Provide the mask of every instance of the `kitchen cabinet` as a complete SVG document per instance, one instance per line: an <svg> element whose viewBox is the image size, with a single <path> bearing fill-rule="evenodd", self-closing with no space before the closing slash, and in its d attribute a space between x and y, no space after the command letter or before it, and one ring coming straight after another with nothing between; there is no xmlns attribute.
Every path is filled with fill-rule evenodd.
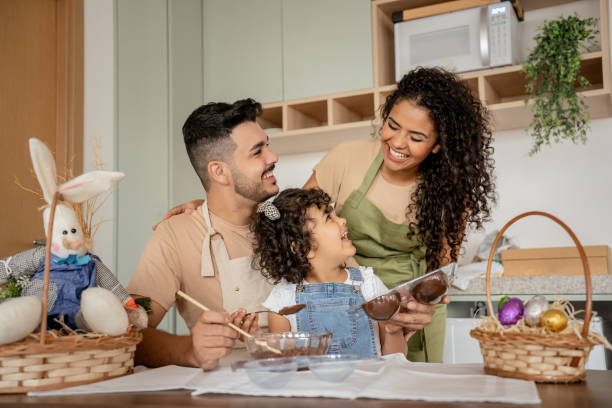
<svg viewBox="0 0 612 408"><path fill-rule="evenodd" d="M375 0L371 2L373 87L356 92L329 94L314 98L289 100L264 106L264 114L260 122L263 127L282 128L281 132L271 133L271 146L280 154L296 153L327 150L340 141L368 137L372 134L378 107L395 88L394 39L393 25L391 16L395 12L444 2L444 0ZM612 116L610 56L609 0L594 0L576 1L524 0L525 22L519 24L519 32L523 32L521 55L525 58L527 49L538 25L548 20L577 11L584 17L593 12L599 17L600 49L581 55L581 73L591 82L590 87L578 90L588 106L592 119ZM532 117L529 107L525 106L525 78L521 71L521 64L458 74L474 94L484 103L491 113L493 127L495 131L527 127Z"/></svg>
<svg viewBox="0 0 612 408"><path fill-rule="evenodd" d="M244 0L203 0L202 23L203 48L191 50L195 54L203 52L204 102L231 101L250 97L262 102L279 101L283 99L283 76L281 10L281 0L260 0L256 1Z"/></svg>
<svg viewBox="0 0 612 408"><path fill-rule="evenodd" d="M284 99L289 100L318 95L364 89L373 87L372 74L370 15L370 0L308 0L283 0L282 5L283 45L283 71Z"/></svg>
<svg viewBox="0 0 612 408"><path fill-rule="evenodd" d="M323 0L304 1L300 0L266 0L254 2L247 0L204 0L202 16L203 42L203 68L205 101L232 101L250 96L261 102L273 102L372 87L371 35L370 30L370 0L339 0L331 2Z"/></svg>

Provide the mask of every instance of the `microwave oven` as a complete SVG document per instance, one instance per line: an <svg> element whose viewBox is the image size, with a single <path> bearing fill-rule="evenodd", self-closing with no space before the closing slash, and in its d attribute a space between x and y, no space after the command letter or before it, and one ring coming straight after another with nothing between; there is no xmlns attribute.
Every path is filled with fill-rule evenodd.
<svg viewBox="0 0 612 408"><path fill-rule="evenodd" d="M418 66L438 66L456 73L518 63L517 18L510 0L458 11L406 21L401 21L401 12L394 14L395 64L396 81L400 80L405 73Z"/></svg>

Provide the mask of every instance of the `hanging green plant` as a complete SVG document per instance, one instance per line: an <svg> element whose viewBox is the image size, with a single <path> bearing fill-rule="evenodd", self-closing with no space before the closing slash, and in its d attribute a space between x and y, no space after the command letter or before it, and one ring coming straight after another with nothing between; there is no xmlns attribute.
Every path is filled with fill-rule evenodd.
<svg viewBox="0 0 612 408"><path fill-rule="evenodd" d="M548 21L538 28L538 34L534 37L536 44L522 68L527 80L526 91L534 101L532 109L533 119L526 129L534 139L530 155L537 153L544 144L550 145L553 140L556 144L568 139L574 143L586 142L590 116L586 105L577 93L577 88L589 86L589 82L583 75L579 75L581 50L590 50L596 47L597 19L593 18L582 19L575 14L566 18L562 17L556 20Z"/></svg>

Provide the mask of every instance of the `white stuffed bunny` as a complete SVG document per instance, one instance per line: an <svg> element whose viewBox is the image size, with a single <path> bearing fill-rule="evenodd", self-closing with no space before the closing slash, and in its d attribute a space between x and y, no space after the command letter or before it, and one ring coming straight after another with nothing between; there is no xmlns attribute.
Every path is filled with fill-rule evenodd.
<svg viewBox="0 0 612 408"><path fill-rule="evenodd" d="M48 303L48 327L59 328L53 319L63 317L64 323L73 328L85 329L112 335L124 334L130 322L138 328L147 327L147 316L143 308L138 306L106 266L97 257L89 252L88 243L78 218L71 204L85 201L107 190L124 177L124 173L104 171L93 171L74 178L58 187L56 183L56 172L54 159L50 151L40 140L32 138L30 142L30 151L34 169L42 189L45 200L50 205L57 191L66 202L57 202L51 236L50 281ZM22 297L31 296L42 299L45 249L38 247L0 261L0 282L10 277L17 279L24 275L34 275L22 290ZM7 302L0 303L0 315L13 316L19 320L0 319L0 333L11 332L11 342L21 326L32 327L32 321L22 322L24 313L16 313L12 309L17 307L24 308L23 303ZM47 231L51 208L46 208L43 214L45 232L49 235ZM33 329L29 328L20 338L24 337ZM40 323L40 317L34 327ZM0 344L4 343L0 335Z"/></svg>

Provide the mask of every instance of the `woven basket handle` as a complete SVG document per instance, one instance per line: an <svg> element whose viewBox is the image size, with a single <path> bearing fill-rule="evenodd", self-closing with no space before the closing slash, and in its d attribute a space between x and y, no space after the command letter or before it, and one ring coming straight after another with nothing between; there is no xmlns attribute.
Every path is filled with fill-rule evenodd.
<svg viewBox="0 0 612 408"><path fill-rule="evenodd" d="M41 315L40 344L43 345L46 343L48 304L48 296L50 276L51 240L52 242L53 227L56 209L58 201L61 198L59 193L55 192L52 199L48 224L45 249L44 273L43 278L43 294Z"/></svg>
<svg viewBox="0 0 612 408"><path fill-rule="evenodd" d="M560 225L570 236L574 242L579 252L582 262L586 286L586 295L585 314L582 332L582 336L586 338L588 334L590 321L592 312L592 289L590 269L584 249L582 245L574 233L563 221L548 213L540 211L532 211L523 213L513 218L499 231L493 243L488 260L486 274L486 292L489 315L497 319L494 313L491 300L490 281L490 274L494 255L497 245L503 234L510 226L520 219L528 216L535 215L543 216L551 219Z"/></svg>

